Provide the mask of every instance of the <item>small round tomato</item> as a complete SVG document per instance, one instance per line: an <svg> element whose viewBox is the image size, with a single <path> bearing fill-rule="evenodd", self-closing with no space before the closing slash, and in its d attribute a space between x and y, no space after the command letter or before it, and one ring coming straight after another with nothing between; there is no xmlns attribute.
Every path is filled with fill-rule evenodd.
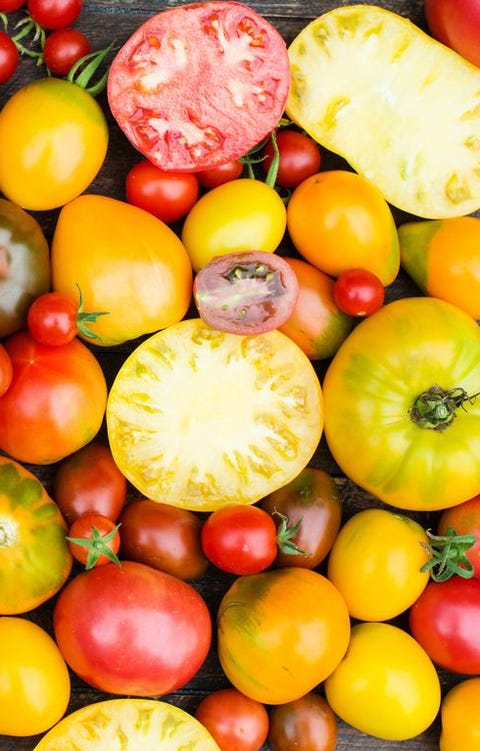
<svg viewBox="0 0 480 751"><path fill-rule="evenodd" d="M362 317L373 314L382 306L385 298L385 288L378 277L370 271L363 269L349 269L340 273L334 284L333 290L335 302L342 311L351 316Z"/></svg>
<svg viewBox="0 0 480 751"><path fill-rule="evenodd" d="M323 751L334 751L336 747L337 733L337 723L335 715L322 695L310 692L295 701L272 707L270 714L270 723L268 739L272 751Z"/></svg>
<svg viewBox="0 0 480 751"><path fill-rule="evenodd" d="M438 536L446 537L449 530L454 530L456 535L473 537L472 543L462 550L462 556L458 560L458 551L454 552L455 557L454 564L456 571L456 566L462 567L464 575L472 574L475 578L480 579L480 494L454 507L443 510L438 520L437 531Z"/></svg>
<svg viewBox="0 0 480 751"><path fill-rule="evenodd" d="M99 514L90 513L82 516L75 520L69 530L67 538L72 556L80 563L84 564L86 570L112 562L119 564L117 555L120 545L119 525L115 524L112 520Z"/></svg>
<svg viewBox="0 0 480 751"><path fill-rule="evenodd" d="M6 392L12 382L13 374L12 364L10 356L4 346L0 342L0 398Z"/></svg>
<svg viewBox="0 0 480 751"><path fill-rule="evenodd" d="M396 626L386 623L361 623L352 626L350 642L344 658L333 672L327 678L324 685L327 702L338 717L363 733L386 740L407 740L421 734L431 725L439 710L441 698L440 681L434 666L425 651L410 634Z"/></svg>
<svg viewBox="0 0 480 751"><path fill-rule="evenodd" d="M263 333L277 328L287 321L293 311L298 295L298 283L296 275L289 264L280 256L270 253L255 251L246 251L217 256L199 270L195 278L193 288L194 299L200 316L207 325L217 329L243 335Z"/></svg>
<svg viewBox="0 0 480 751"><path fill-rule="evenodd" d="M296 187L304 180L318 172L321 164L321 152L317 143L305 133L297 130L285 129L277 132L275 137L279 153L279 161L276 182L280 187L291 188ZM273 160L274 154L274 148L271 138L262 149L262 166L267 174Z"/></svg>
<svg viewBox="0 0 480 751"><path fill-rule="evenodd" d="M480 698L480 676L461 681L448 690L442 701L441 710L441 731L439 743L439 751L457 751L461 749L465 751L477 751L480 734L480 716L478 709Z"/></svg>
<svg viewBox="0 0 480 751"><path fill-rule="evenodd" d="M376 186L356 173L345 170L330 170L310 176L294 189L287 206L287 226L292 242L301 256L328 275L336 277L343 271L353 268L363 268L377 275L384 286L393 282L399 270L400 260L398 235L392 213L386 201Z"/></svg>
<svg viewBox="0 0 480 751"><path fill-rule="evenodd" d="M244 169L244 166L242 162L238 160L233 160L233 161L195 173L197 177L200 186L208 190L212 189L232 180L235 180L241 177Z"/></svg>
<svg viewBox="0 0 480 751"><path fill-rule="evenodd" d="M285 518L289 529L295 529L295 534L290 536L291 543L296 546L297 550L286 551L279 548L275 560L275 566L298 566L312 569L317 567L325 558L331 549L341 524L342 504L338 488L334 479L323 470L307 467L289 483L265 497L260 504L261 508L271 514L278 529Z"/></svg>
<svg viewBox="0 0 480 751"><path fill-rule="evenodd" d="M20 9L26 2L26 0L0 0L0 12L5 13L9 13L16 10Z"/></svg>
<svg viewBox="0 0 480 751"><path fill-rule="evenodd" d="M478 36L480 32L480 2L476 0L424 0L424 7L428 28L434 38L453 49L466 59L475 65L480 67L480 52L478 46Z"/></svg>
<svg viewBox="0 0 480 751"><path fill-rule="evenodd" d="M130 502L125 506L119 519L121 526L121 545L120 552L122 558L143 563L185 580L193 580L203 575L207 569L208 561L202 550L201 543L202 518L189 510L140 497Z"/></svg>
<svg viewBox="0 0 480 751"><path fill-rule="evenodd" d="M252 251L275 252L283 238L286 226L286 211L284 203L274 188L261 181L248 178L242 178L227 182L205 193L195 204L185 219L182 231L182 239L190 258L194 270L198 271L216 256L242 251Z"/></svg>
<svg viewBox="0 0 480 751"><path fill-rule="evenodd" d="M127 494L127 480L116 465L109 447L98 441L94 440L65 458L56 468L53 478L52 496L69 526L79 517L89 513L96 513L107 517L113 521L117 521L123 508Z"/></svg>
<svg viewBox="0 0 480 751"><path fill-rule="evenodd" d="M168 224L182 219L190 210L196 202L199 194L199 185L196 174L164 171L147 160L142 160L133 166L127 174L125 186L127 202L147 211Z"/></svg>
<svg viewBox="0 0 480 751"><path fill-rule="evenodd" d="M54 346L65 344L74 339L77 333L77 305L67 296L60 293L50 292L36 298L28 310L27 321L28 329L35 340L43 344Z"/></svg>
<svg viewBox="0 0 480 751"><path fill-rule="evenodd" d="M379 508L370 508L356 512L343 524L333 544L328 561L328 577L343 596L352 617L366 621L385 621L406 611L422 593L429 581L429 572L420 570L430 560L427 550L428 536L420 524L406 515Z"/></svg>
<svg viewBox="0 0 480 751"><path fill-rule="evenodd" d="M27 0L27 8L29 13L36 23L45 29L61 29L72 25L80 15L83 4L82 0Z"/></svg>
<svg viewBox="0 0 480 751"><path fill-rule="evenodd" d="M260 751L267 737L269 725L269 717L265 705L247 697L234 688L225 688L212 692L202 699L195 712L195 717L210 733L222 751Z"/></svg>
<svg viewBox="0 0 480 751"><path fill-rule="evenodd" d="M19 53L15 44L9 35L0 29L0 84L5 83L12 77L17 68L19 60Z"/></svg>
<svg viewBox="0 0 480 751"><path fill-rule="evenodd" d="M2 708L0 716L0 733L6 736L31 736L46 732L61 719L67 709L70 698L71 688L70 676L65 662L57 646L51 636L36 623L21 617L0 617L0 704Z"/></svg>
<svg viewBox="0 0 480 751"><path fill-rule="evenodd" d="M47 36L43 51L44 60L48 69L53 75L60 76L67 76L73 65L83 57L89 54L91 49L89 40L82 32L74 28L61 28L54 31Z"/></svg>

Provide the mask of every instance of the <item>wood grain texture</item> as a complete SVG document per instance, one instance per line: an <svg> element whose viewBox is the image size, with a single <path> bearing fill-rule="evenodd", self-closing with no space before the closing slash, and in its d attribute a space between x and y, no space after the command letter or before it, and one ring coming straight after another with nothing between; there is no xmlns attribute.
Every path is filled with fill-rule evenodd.
<svg viewBox="0 0 480 751"><path fill-rule="evenodd" d="M161 9L182 4L173 0L159 3L148 0L97 0L85 2L81 17L75 25L91 39L92 49L100 49L113 40L119 47L141 23ZM121 133L108 110L104 93L97 98L105 110L110 128L110 143L105 164L89 191L124 199L124 180L129 168L138 161L139 156ZM308 21L335 7L351 4L345 0L290 0L277 2L250 2L251 6L271 21L289 43ZM428 731L415 739L399 742L383 741L362 734L339 721L337 751L433 751L438 748L439 725L438 718ZM214 643L207 661L192 681L180 691L162 698L192 712L205 693L229 685L219 665ZM345 517L364 507L381 504L342 476L322 439L311 465L321 467L336 477L341 489ZM214 619L221 598L232 578L213 570L194 584L205 598ZM91 346L103 368L109 385L136 341L125 345L105 349ZM380 2L374 0L372 4L387 8L409 18L420 27L425 27L423 0L387 0ZM25 82L42 74L32 61L22 59L17 72L9 83L0 87L0 105ZM72 694L69 712L87 704L108 697L95 691L72 674ZM0 735L0 751L32 751L40 736L28 738L13 738ZM402 272L396 281L387 291L387 300L419 294L412 282ZM51 633L53 600L27 616ZM36 213L49 240L55 225L57 211ZM55 467L31 467L49 491ZM325 153L323 168L342 166L341 159ZM444 691L460 678L440 673ZM319 376L322 379L326 363L317 365ZM432 527L434 520L424 516L421 521ZM405 218L394 212L398 223ZM282 250L293 252L287 244ZM100 436L105 438L105 427Z"/></svg>

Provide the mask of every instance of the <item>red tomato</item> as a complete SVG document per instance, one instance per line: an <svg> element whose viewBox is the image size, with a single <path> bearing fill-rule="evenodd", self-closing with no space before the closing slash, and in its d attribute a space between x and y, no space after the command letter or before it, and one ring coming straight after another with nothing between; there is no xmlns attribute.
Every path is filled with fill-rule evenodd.
<svg viewBox="0 0 480 751"><path fill-rule="evenodd" d="M126 180L126 198L127 202L147 211L168 224L179 220L187 214L196 202L199 192L199 184L196 176L190 173L168 172L164 171L147 160L143 160L132 167L128 173Z"/></svg>
<svg viewBox="0 0 480 751"><path fill-rule="evenodd" d="M285 41L271 23L244 4L227 0L213 0L169 8L151 17L136 30L116 55L110 68L107 90L111 112L126 135L137 149L161 169L193 172L214 167L239 158L262 140L277 124L283 112L290 84L290 65Z"/></svg>
<svg viewBox="0 0 480 751"><path fill-rule="evenodd" d="M7 13L17 10L25 4L26 0L0 0L0 12Z"/></svg>
<svg viewBox="0 0 480 751"><path fill-rule="evenodd" d="M220 508L213 512L204 522L201 537L202 548L206 556L217 568L237 575L258 573L269 567L275 559L277 552L277 532L275 523L269 514L256 506L238 504L231 504Z"/></svg>
<svg viewBox="0 0 480 751"><path fill-rule="evenodd" d="M187 582L137 562L122 561L120 566L112 563L83 572L72 578L62 590L54 606L53 623L56 641L68 665L85 682L103 692L136 696L159 696L175 690L191 680L205 660L211 644L212 627L209 611L201 595Z"/></svg>
<svg viewBox="0 0 480 751"><path fill-rule="evenodd" d="M272 707L270 713L270 725L268 739L272 751L326 751L334 751L336 747L337 733L337 722L335 714L323 697L316 693L310 692L294 701Z"/></svg>
<svg viewBox="0 0 480 751"><path fill-rule="evenodd" d="M51 346L58 346L70 342L77 335L77 305L66 295L56 292L50 292L36 298L29 308L27 316L27 325L30 333L37 342Z"/></svg>
<svg viewBox="0 0 480 751"><path fill-rule="evenodd" d="M202 699L195 713L196 718L210 733L222 751L260 751L267 737L269 725L269 717L265 705L246 696L234 688L225 688L213 692Z"/></svg>
<svg viewBox="0 0 480 751"><path fill-rule="evenodd" d="M276 132L276 141L279 153L279 162L276 182L280 187L291 188L296 187L305 179L318 172L321 164L321 152L317 143L305 133L291 129L287 129ZM274 152L273 143L270 139L262 150L262 165L266 174L273 160Z"/></svg>
<svg viewBox="0 0 480 751"><path fill-rule="evenodd" d="M0 342L0 398L5 393L11 384L13 375L12 364L10 356L4 346Z"/></svg>
<svg viewBox="0 0 480 751"><path fill-rule="evenodd" d="M50 30L64 28L72 25L78 18L82 10L83 0L27 0L27 8L30 15L37 24L45 29Z"/></svg>
<svg viewBox="0 0 480 751"><path fill-rule="evenodd" d="M75 28L62 28L54 31L47 36L43 51L44 60L48 69L53 75L60 76L67 76L73 65L80 59L90 53L90 42L84 34Z"/></svg>
<svg viewBox="0 0 480 751"><path fill-rule="evenodd" d="M457 535L464 536L472 536L473 539L468 546L463 548L463 556L459 557L458 551L455 547L454 560L454 566L460 565L466 575L470 573L476 578L480 580L480 495L479 495L454 507L448 508L443 511L440 516L437 528L437 534L442 537L446 536L449 529L453 529Z"/></svg>
<svg viewBox="0 0 480 751"><path fill-rule="evenodd" d="M410 610L409 617L409 625L411 633L424 649L435 664L454 673L471 674L480 673L480 580L472 578L468 579L455 576L443 582L430 581Z"/></svg>
<svg viewBox="0 0 480 751"><path fill-rule="evenodd" d="M475 65L480 66L480 50L478 41L480 32L480 0L424 0L424 8L428 27L433 37L453 49Z"/></svg>
<svg viewBox="0 0 480 751"><path fill-rule="evenodd" d="M206 189L212 189L227 182L238 179L243 175L244 166L242 162L238 160L233 160L233 161L213 167L209 169L200 171L196 173L199 184Z"/></svg>
<svg viewBox="0 0 480 751"><path fill-rule="evenodd" d="M210 327L237 334L257 334L273 330L287 321L293 310L298 296L298 283L296 275L289 264L280 256L260 251L241 251L215 257L198 271L194 281L193 292L195 301L200 317Z"/></svg>
<svg viewBox="0 0 480 751"><path fill-rule="evenodd" d="M121 555L123 559L141 562L185 580L195 579L204 574L209 564L201 548L201 533L202 521L200 517L189 510L158 502L145 498L139 498L126 505L119 519L121 526Z"/></svg>
<svg viewBox="0 0 480 751"><path fill-rule="evenodd" d="M78 517L88 513L96 513L107 517L115 522L119 517L124 505L127 494L127 480L116 465L109 447L97 441L93 441L88 444L66 458L59 464L53 477L53 497L67 523L71 525Z"/></svg>
<svg viewBox="0 0 480 751"><path fill-rule="evenodd" d="M333 291L335 302L342 311L348 315L359 317L370 315L377 311L383 304L385 296L385 289L379 278L371 272L363 269L350 269L340 273L335 281Z"/></svg>
<svg viewBox="0 0 480 751"><path fill-rule="evenodd" d="M117 555L120 545L119 527L111 519L98 514L90 513L82 516L75 520L71 526L67 538L72 556L88 570L97 566L101 566L111 562L119 564Z"/></svg>
<svg viewBox="0 0 480 751"><path fill-rule="evenodd" d="M9 35L5 31L0 31L0 84L7 82L13 75L17 68L19 60L19 53L16 46Z"/></svg>

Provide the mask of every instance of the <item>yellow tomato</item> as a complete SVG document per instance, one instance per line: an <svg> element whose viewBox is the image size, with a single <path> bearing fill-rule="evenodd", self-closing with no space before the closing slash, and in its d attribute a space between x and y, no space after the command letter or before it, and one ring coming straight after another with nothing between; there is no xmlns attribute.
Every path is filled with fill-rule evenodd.
<svg viewBox="0 0 480 751"><path fill-rule="evenodd" d="M478 751L480 740L480 716L479 712L480 700L480 676L462 681L449 690L442 701L441 710L441 721L442 727L439 747L440 751Z"/></svg>
<svg viewBox="0 0 480 751"><path fill-rule="evenodd" d="M83 192L95 178L105 159L108 143L108 128L105 116L96 100L80 86L60 78L50 77L36 80L19 89L7 101L0 113L0 190L8 199L28 210L47 210L60 207Z"/></svg>
<svg viewBox="0 0 480 751"><path fill-rule="evenodd" d="M440 706L441 695L439 678L431 660L411 635L396 626L385 623L361 623L352 627L350 644L344 658L325 682L326 698L333 711L344 721L364 733L387 740L405 740L413 738L426 730L436 717Z"/></svg>
<svg viewBox="0 0 480 751"><path fill-rule="evenodd" d="M44 732L60 720L67 708L70 698L70 678L66 664L56 644L50 635L34 622L20 617L0 617L0 733L4 735L19 736L29 736Z"/></svg>

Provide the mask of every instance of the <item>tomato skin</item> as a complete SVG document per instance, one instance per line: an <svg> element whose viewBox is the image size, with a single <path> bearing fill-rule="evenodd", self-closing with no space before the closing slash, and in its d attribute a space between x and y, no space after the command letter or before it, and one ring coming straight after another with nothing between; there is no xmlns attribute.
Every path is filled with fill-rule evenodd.
<svg viewBox="0 0 480 751"><path fill-rule="evenodd" d="M411 633L436 664L454 673L470 675L480 673L480 646L478 640L480 625L480 581L476 579L466 579L455 576L443 582L430 581L423 593L412 606L409 613L409 625Z"/></svg>
<svg viewBox="0 0 480 751"><path fill-rule="evenodd" d="M89 40L83 33L74 28L61 28L53 31L47 36L43 50L44 60L47 67L53 75L60 76L67 76L75 62L90 53L91 49Z"/></svg>
<svg viewBox="0 0 480 751"><path fill-rule="evenodd" d="M321 152L317 143L305 133L291 129L287 129L276 132L276 141L279 152L279 161L276 184L286 188L294 188L304 180L318 172L321 165ZM262 166L267 174L273 160L274 150L270 139L262 150L263 159Z"/></svg>
<svg viewBox="0 0 480 751"><path fill-rule="evenodd" d="M272 751L290 751L294 748L298 751L335 751L337 736L337 723L335 715L321 694L310 692L304 696L292 702L273 707L270 712L270 725L268 739Z"/></svg>
<svg viewBox="0 0 480 751"><path fill-rule="evenodd" d="M449 528L453 528L459 535L473 535L476 539L473 545L465 551L465 555L472 567L474 577L480 580L480 494L454 507L445 509L440 515L437 527L437 534L441 536L445 536Z"/></svg>
<svg viewBox="0 0 480 751"><path fill-rule="evenodd" d="M198 271L216 256L242 251L254 251L274 252L280 244L286 228L286 210L282 200L276 191L265 183L247 178L230 181L207 192L197 201L185 219L182 230L182 239L190 258L194 270Z"/></svg>
<svg viewBox="0 0 480 751"><path fill-rule="evenodd" d="M332 672L345 654L350 636L350 622L347 609L342 597L331 583L319 573L302 568L289 567L236 578L222 599L217 616L217 643L219 659L226 676L235 687L250 698L273 705L295 700L312 689Z"/></svg>
<svg viewBox="0 0 480 751"><path fill-rule="evenodd" d="M267 738L269 723L269 717L265 705L250 699L234 688L225 688L212 692L202 699L195 712L195 718L205 726L219 746L222 751L259 751Z"/></svg>
<svg viewBox="0 0 480 751"><path fill-rule="evenodd" d="M108 129L105 116L98 102L81 87L64 79L52 77L32 81L16 91L7 101L0 113L0 141L9 145L0 152L0 189L5 197L27 210L50 210L64 205L86 190L98 173L106 156L108 141ZM61 171L56 167L60 162L63 166Z"/></svg>
<svg viewBox="0 0 480 751"><path fill-rule="evenodd" d="M274 563L276 567L295 566L312 569L317 567L326 557L332 546L340 528L342 513L342 505L339 490L334 479L323 470L315 468L307 467L289 483L265 497L260 504L261 508L271 514L278 529L282 520L275 511L287 517L289 528L299 523L299 528L292 540L299 550L304 551L310 555L294 554L278 550Z"/></svg>
<svg viewBox="0 0 480 751"><path fill-rule="evenodd" d="M199 184L195 175L191 173L182 173L162 170L147 160L143 160L133 166L129 171L126 178L126 200L130 203L149 212L167 224L175 222L183 218L190 210L196 202L199 192Z"/></svg>
<svg viewBox="0 0 480 751"><path fill-rule="evenodd" d="M47 731L62 718L67 709L70 698L71 687L68 669L58 648L51 636L38 625L24 618L16 617L0 617L0 701L2 708L2 715L0 721L0 731L3 735L14 736L32 736Z"/></svg>
<svg viewBox="0 0 480 751"><path fill-rule="evenodd" d="M25 4L26 0L0 0L0 12L7 13L17 10Z"/></svg>
<svg viewBox="0 0 480 751"><path fill-rule="evenodd" d="M202 518L189 510L141 497L127 503L119 519L121 526L121 558L143 563L187 581L197 579L206 572L208 561L201 548L201 536Z"/></svg>
<svg viewBox="0 0 480 751"><path fill-rule="evenodd" d="M242 162L238 160L234 160L206 170L202 170L196 173L199 185L203 188L209 190L232 180L238 179L241 177L244 170L244 166Z"/></svg>
<svg viewBox="0 0 480 751"><path fill-rule="evenodd" d="M461 55L476 66L480 66L480 53L478 47L478 35L480 28L480 3L476 0L424 0L424 8L428 27L432 36Z"/></svg>
<svg viewBox="0 0 480 751"><path fill-rule="evenodd" d="M13 373L12 383L0 401L0 448L19 461L34 464L49 464L60 460L77 450L94 438L101 426L105 411L107 396L107 386L101 366L91 351L77 339L61 346L51 347L36 342L27 331L20 331L5 340L5 347L12 361Z"/></svg>
<svg viewBox="0 0 480 751"><path fill-rule="evenodd" d="M54 606L53 623L56 641L68 665L84 681L103 692L136 696L158 696L173 691L188 682L197 672L207 656L211 640L211 621L208 609L201 595L188 583L140 563L122 560L121 566L112 563L80 573L63 588Z"/></svg>
<svg viewBox="0 0 480 751"><path fill-rule="evenodd" d="M11 37L5 32L0 30L0 84L5 83L12 77L18 67L19 57L19 53Z"/></svg>
<svg viewBox="0 0 480 751"><path fill-rule="evenodd" d="M34 339L40 343L52 346L57 346L70 342L77 335L77 305L68 297L55 292L50 292L36 298L28 310L27 321L28 328Z"/></svg>
<svg viewBox="0 0 480 751"><path fill-rule="evenodd" d="M383 304L385 297L385 289L379 278L374 274L363 269L349 269L340 273L334 284L334 298L339 308L349 315L360 317L370 315L378 310Z"/></svg>
<svg viewBox="0 0 480 751"><path fill-rule="evenodd" d="M4 346L0 342L0 398L6 392L12 382L13 374L11 359L9 355Z"/></svg>
<svg viewBox="0 0 480 751"><path fill-rule="evenodd" d="M59 29L67 27L73 24L80 15L83 4L82 0L27 0L27 7L28 11L34 20L41 26L46 29Z"/></svg>
<svg viewBox="0 0 480 751"><path fill-rule="evenodd" d="M127 480L118 468L113 458L110 448L97 440L93 440L75 452L66 457L56 468L53 476L52 495L69 527L79 517L88 513L96 513L107 517L113 521L117 521L125 503L127 495Z"/></svg>
<svg viewBox="0 0 480 751"><path fill-rule="evenodd" d="M80 517L73 522L68 533L69 548L76 561L82 564L89 570L94 567L105 565L110 562L118 562L117 556L120 546L120 538L117 525L107 517L97 514L89 513ZM83 540L91 543L88 547L82 544ZM101 538L97 542L96 537Z"/></svg>
<svg viewBox="0 0 480 751"><path fill-rule="evenodd" d="M478 711L478 707L480 699L480 677L475 677L461 681L447 691L441 706L441 722L442 726L439 743L439 751L455 751L459 749L466 751L477 751L480 726Z"/></svg>
<svg viewBox="0 0 480 751"><path fill-rule="evenodd" d="M31 611L54 596L68 579L72 566L72 557L65 539L67 528L59 510L38 479L19 463L0 455L0 526L1 530L0 567L2 578L2 595L0 613L4 615L14 615Z"/></svg>

